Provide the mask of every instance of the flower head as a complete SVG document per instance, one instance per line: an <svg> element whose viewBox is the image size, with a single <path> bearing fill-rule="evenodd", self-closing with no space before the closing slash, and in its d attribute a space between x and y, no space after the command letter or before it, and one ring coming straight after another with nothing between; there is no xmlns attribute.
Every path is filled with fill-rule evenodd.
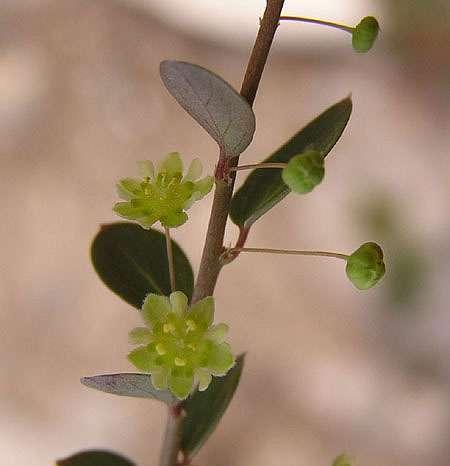
<svg viewBox="0 0 450 466"><path fill-rule="evenodd" d="M302 194L312 191L323 179L325 171L323 157L321 153L315 150L308 150L303 153L295 156L290 159L287 165L282 172L282 178L286 185L293 191Z"/></svg>
<svg viewBox="0 0 450 466"><path fill-rule="evenodd" d="M348 277L351 281L358 289L363 290L368 289L372 287L381 280L385 273L385 265L383 259L383 252L380 246L372 242L368 242L361 246L349 256L347 260L346 271Z"/></svg>
<svg viewBox="0 0 450 466"><path fill-rule="evenodd" d="M149 161L139 162L140 173L143 179L129 178L122 179L117 185L119 197L125 201L116 203L113 210L120 216L129 220L134 220L144 228L148 228L159 220L164 227L176 227L185 223L188 217L185 211L191 207L194 202L203 198L212 188L214 179L210 176L199 179L203 168L199 159L194 159L189 166L187 173L183 178L183 163L178 153L174 152L167 155L155 171L153 163Z"/></svg>
<svg viewBox="0 0 450 466"><path fill-rule="evenodd" d="M138 369L151 374L152 383L156 389L168 389L179 399L185 399L197 384L200 391L206 390L214 376L224 376L234 364L234 359L228 344L223 341L229 327L222 323L213 326L214 310L214 299L210 296L189 307L187 296L178 290L168 297L152 294L147 296L142 307L142 316L147 327L136 328L130 332L130 341L141 346L131 352L127 357Z"/></svg>

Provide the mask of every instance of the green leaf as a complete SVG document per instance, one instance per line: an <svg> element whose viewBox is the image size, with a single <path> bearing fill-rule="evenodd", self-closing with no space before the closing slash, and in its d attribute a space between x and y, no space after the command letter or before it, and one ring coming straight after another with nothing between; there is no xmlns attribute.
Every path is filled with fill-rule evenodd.
<svg viewBox="0 0 450 466"><path fill-rule="evenodd" d="M126 458L122 456L112 452L104 450L89 450L77 453L69 457L55 461L57 466L134 466L136 465Z"/></svg>
<svg viewBox="0 0 450 466"><path fill-rule="evenodd" d="M151 382L151 376L147 374L129 373L120 373L118 374L105 374L81 378L81 383L88 387L93 388L97 390L116 395L141 398L150 398L158 400L171 405L177 400L167 391L155 389Z"/></svg>
<svg viewBox="0 0 450 466"><path fill-rule="evenodd" d="M122 222L102 226L99 232L94 239L91 249L91 256L94 267L101 279L110 289L136 308L140 309L147 294L152 293L167 295L171 292L164 234L152 229L145 230L137 224ZM192 295L194 281L192 268L186 256L176 242L172 241L174 257L177 290L183 291L190 299Z"/></svg>
<svg viewBox="0 0 450 466"><path fill-rule="evenodd" d="M187 414L183 422L181 448L188 457L192 457L202 446L207 439L214 430L227 408L231 400L238 385L244 365L244 353L236 359L234 367L223 377L214 377L207 390L202 392L198 391L194 392L187 400L183 402L183 407Z"/></svg>
<svg viewBox="0 0 450 466"><path fill-rule="evenodd" d="M290 190L283 181L281 176L282 170L276 168L272 169L257 169L252 172L241 187L235 194L232 200L230 214L232 221L242 229L249 229L253 223L290 193ZM340 137L350 117L352 106L351 98L348 97L329 108L291 138L287 143L280 147L277 151L264 161L268 163L277 162L287 163L293 157L309 149L319 151L324 157L328 154Z"/></svg>
<svg viewBox="0 0 450 466"><path fill-rule="evenodd" d="M255 116L249 104L226 82L222 78L208 70L197 65L180 61L167 60L160 63L160 72L161 78L168 91L178 102L210 135L224 152L229 157L237 156L245 150L252 140L255 129Z"/></svg>

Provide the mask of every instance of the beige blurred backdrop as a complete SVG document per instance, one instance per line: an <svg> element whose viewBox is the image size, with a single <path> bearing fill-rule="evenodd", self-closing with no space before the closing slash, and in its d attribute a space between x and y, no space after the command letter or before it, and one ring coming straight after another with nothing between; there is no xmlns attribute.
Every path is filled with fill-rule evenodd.
<svg viewBox="0 0 450 466"><path fill-rule="evenodd" d="M250 246L351 251L367 240L378 241L386 251L388 269L384 283L369 292L357 292L346 279L342 263L325 259L244 255L224 270L217 289L217 320L230 323L230 337L236 352L248 351L242 383L223 421L194 463L204 466L326 466L341 452L352 454L356 466L448 466L450 462L450 247L450 169L447 158L450 141L450 17L448 1L378 0L371 3L383 27L381 39L371 53L359 56L350 49L350 38L337 31L321 30L322 41L310 35L312 26L281 25L256 100L257 132L242 160L248 163L261 160L328 106L352 92L355 109L347 129L328 160L325 182L309 196L288 198L255 225L248 242ZM100 223L114 221L115 181L135 172L135 160L156 159L176 149L188 160L198 155L211 173L217 156L215 145L166 92L158 78L159 61L170 58L194 62L216 71L238 89L265 3L257 1L250 29L229 32L234 41L186 22L191 1L175 16L166 16L156 2L105 0L3 0L0 4L0 157L2 202L0 288L0 464L7 466L41 466L85 448L106 448L121 452L141 466L156 465L166 412L157 402L116 397L87 389L79 383L80 376L134 370L127 361L127 332L139 322L138 313L105 288L91 267L87 251ZM212 196L192 209L190 221L174 233L197 269ZM289 3L289 13L302 14L302 0ZM226 241L234 241L237 229L230 224ZM228 1L228 7L238 12L242 2ZM358 9L350 21L358 22L361 3Z"/></svg>

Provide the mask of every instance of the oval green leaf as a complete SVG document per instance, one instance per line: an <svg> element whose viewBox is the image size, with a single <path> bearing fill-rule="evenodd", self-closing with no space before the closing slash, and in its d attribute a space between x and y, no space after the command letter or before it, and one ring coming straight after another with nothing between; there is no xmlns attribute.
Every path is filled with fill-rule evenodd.
<svg viewBox="0 0 450 466"><path fill-rule="evenodd" d="M122 222L118 222L102 226L99 232L94 239L91 249L91 258L95 269L102 280L111 290L133 306L140 309L146 295L150 293L169 295L171 291L164 233L151 229L145 230L137 224ZM194 282L193 271L188 259L177 243L172 240L177 290L182 291L191 299Z"/></svg>
<svg viewBox="0 0 450 466"><path fill-rule="evenodd" d="M244 353L236 359L234 367L223 377L214 377L208 389L202 392L198 391L194 392L182 405L187 415L183 421L182 432L181 449L190 459L199 450L214 430L222 417L232 399L239 382L242 373L244 362Z"/></svg>
<svg viewBox="0 0 450 466"><path fill-rule="evenodd" d="M167 60L160 63L160 76L166 88L177 101L208 133L218 144L226 156L231 157L237 156L245 150L252 140L255 129L255 116L249 104L229 84L216 74L204 68L197 65L180 61Z"/></svg>
<svg viewBox="0 0 450 466"><path fill-rule="evenodd" d="M119 373L117 374L105 374L81 378L81 383L88 387L111 394L122 396L141 398L149 398L158 400L170 405L177 401L170 392L163 390L158 390L154 388L151 382L151 376L147 374L131 373Z"/></svg>
<svg viewBox="0 0 450 466"><path fill-rule="evenodd" d="M321 152L323 156L327 155L339 139L346 126L352 112L352 102L350 96L329 108L312 121L263 162L269 163L276 162L287 163L293 157L308 149L312 149ZM252 172L241 187L235 194L232 200L230 214L232 221L242 229L248 229L257 220L290 193L290 190L283 181L281 175L282 170L274 168L275 169L257 169Z"/></svg>
<svg viewBox="0 0 450 466"><path fill-rule="evenodd" d="M135 464L126 458L122 456L112 452L104 450L87 450L75 454L69 457L55 461L57 466L135 466Z"/></svg>

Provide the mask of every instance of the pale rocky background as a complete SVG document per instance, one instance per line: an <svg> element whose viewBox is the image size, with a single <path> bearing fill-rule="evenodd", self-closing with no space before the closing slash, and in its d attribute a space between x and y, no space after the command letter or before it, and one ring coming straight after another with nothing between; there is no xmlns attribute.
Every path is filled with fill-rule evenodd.
<svg viewBox="0 0 450 466"><path fill-rule="evenodd" d="M217 292L217 320L229 322L234 349L248 352L245 371L238 393L218 429L195 462L203 466L326 466L342 450L353 455L356 466L448 466L450 462L450 214L450 167L447 160L450 141L450 15L447 1L374 1L386 25L374 52L363 56L353 54L343 33L323 30L330 42L309 47L306 32L298 28L298 42L280 40L274 47L256 101L257 129L254 142L241 158L249 163L264 158L319 112L352 92L355 109L348 128L327 162L327 180L308 197L291 197L254 226L248 245L293 248L318 248L349 252L368 239L384 245L389 269L384 283L367 293L357 292L347 280L341 262L310 258L243 256L223 272ZM88 249L100 223L113 221L114 185L119 178L134 174L136 159L157 159L176 149L188 159L198 155L212 172L217 149L200 127L181 111L159 82L158 63L168 57L195 62L215 71L239 88L252 40L222 46L221 40L182 27L136 2L97 0L3 0L0 4L0 157L2 205L0 287L0 464L7 466L41 466L84 448L108 448L124 453L141 466L156 465L166 410L156 402L114 397L90 390L78 383L80 376L134 370L127 362L127 332L140 321L136 312L105 288L90 266ZM197 270L211 197L191 210L191 221L175 233ZM255 15L254 32L264 5L263 0ZM233 242L237 231L231 224L227 237Z"/></svg>

